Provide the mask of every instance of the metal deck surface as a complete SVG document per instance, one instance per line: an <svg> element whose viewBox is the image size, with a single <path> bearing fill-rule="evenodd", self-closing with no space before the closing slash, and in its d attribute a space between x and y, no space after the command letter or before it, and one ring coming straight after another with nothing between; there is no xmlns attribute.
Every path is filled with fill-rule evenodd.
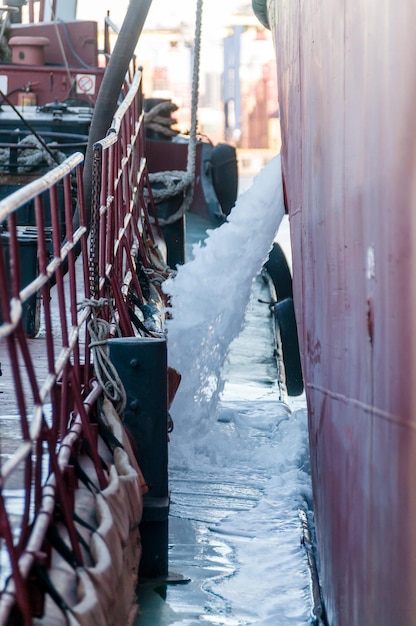
<svg viewBox="0 0 416 626"><path fill-rule="evenodd" d="M240 605L228 597L228 584L238 578L240 565L236 561L234 548L236 544L253 545L256 526L247 527L245 531L231 529L230 534L222 529L221 522L229 516L241 517L262 505L263 489L269 478L266 471L256 476L232 470L222 472L213 467L213 471L202 472L197 468L184 471L177 468L170 469L171 507L169 522L169 577L167 581L142 581L138 589L139 613L134 626L194 626L200 624L227 626L255 623L256 606L251 613L243 601ZM249 305L244 331L230 349L230 365L227 369L227 380L235 388L254 385L252 395L264 399L268 391L260 375L268 359L273 360L273 347L270 339L269 352L265 354L260 336L271 332L271 322L265 306L263 319L258 317L258 308L254 315ZM187 238L190 243L200 240L201 236L199 229L204 228L204 222L190 215ZM272 402L269 407L277 424L290 413L286 403ZM283 574L276 569L267 581L253 580L253 586L273 586ZM258 307L258 298L265 295L259 284L253 286L252 298ZM271 533L269 539L270 550L275 550L278 543L277 535ZM269 516L277 515L273 522L283 527L287 521L271 510ZM259 349L247 359L247 351L257 344ZM242 595L251 591L245 588L247 579L242 578ZM292 550L296 552L300 544L295 538ZM283 592L278 602L286 603ZM306 596L302 601L307 608L309 600ZM262 560L260 552L252 558ZM299 407L305 403L301 397Z"/></svg>

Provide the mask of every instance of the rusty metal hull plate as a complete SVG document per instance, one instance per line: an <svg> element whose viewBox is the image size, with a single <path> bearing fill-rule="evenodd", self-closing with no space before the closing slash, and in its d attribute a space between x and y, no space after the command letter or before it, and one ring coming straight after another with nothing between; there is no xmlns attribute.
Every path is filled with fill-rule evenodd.
<svg viewBox="0 0 416 626"><path fill-rule="evenodd" d="M293 248L294 293L309 414L312 473L323 592L329 622L332 626L352 624L383 625L414 623L416 596L412 588L416 575L416 419L414 385L416 356L414 327L415 309L416 220L415 167L416 38L413 27L416 20L416 5L410 1L398 5L391 0L309 0L278 0L270 4L270 20L276 48L282 133L282 157Z"/></svg>

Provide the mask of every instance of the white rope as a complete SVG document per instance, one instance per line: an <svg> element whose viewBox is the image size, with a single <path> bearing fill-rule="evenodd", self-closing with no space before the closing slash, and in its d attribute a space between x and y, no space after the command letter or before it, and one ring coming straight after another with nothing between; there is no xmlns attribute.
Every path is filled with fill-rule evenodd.
<svg viewBox="0 0 416 626"><path fill-rule="evenodd" d="M58 161L54 160L51 155L44 147L34 134L30 134L25 137L14 146L19 149L17 162L18 166L18 173L25 173L33 171L36 167L47 164L50 167L56 166L57 161L61 163L65 160L66 155L58 149L59 145L54 142L47 144L55 156ZM10 148L0 149L0 168L9 168L10 162Z"/></svg>
<svg viewBox="0 0 416 626"><path fill-rule="evenodd" d="M202 10L202 0L197 0L197 6L195 28L194 57L193 64L192 87L191 114L191 120L190 137L188 149L187 170L188 175L194 177L195 169L196 143L197 119L199 92L199 76L200 62L201 40Z"/></svg>
<svg viewBox="0 0 416 626"><path fill-rule="evenodd" d="M81 308L91 307L92 312L92 316L88 324L88 329L91 340L89 346L92 352L93 358L93 364L96 377L106 397L111 401L120 417L122 416L127 402L127 397L125 389L116 369L109 356L108 341L111 324L105 320L97 317L96 311L104 306L109 304L108 300L102 298L98 300L94 299L84 299L82 303L77 306Z"/></svg>
<svg viewBox="0 0 416 626"><path fill-rule="evenodd" d="M186 192L186 188L190 185L191 178L186 172L178 170L170 170L170 171L151 173L150 178L153 185L161 185L160 187L156 186L152 186L152 195L155 202L159 202L164 200ZM158 222L161 222L160 217Z"/></svg>
<svg viewBox="0 0 416 626"><path fill-rule="evenodd" d="M174 222L181 218L189 209L193 199L197 140L197 114L199 94L199 75L201 40L202 10L203 0L197 0L195 28L194 51L192 82L191 117L191 126L189 136L187 162L187 167L186 172L172 171L174 172L161 172L156 174L149 174L150 181L162 183L172 189L172 193L163 195L163 200L183 192L184 196L183 202L177 211L166 219L159 218L160 225L163 226ZM158 197L162 198L162 189L152 189L152 193L155 199ZM174 185L172 184L171 179L176 177L181 179Z"/></svg>

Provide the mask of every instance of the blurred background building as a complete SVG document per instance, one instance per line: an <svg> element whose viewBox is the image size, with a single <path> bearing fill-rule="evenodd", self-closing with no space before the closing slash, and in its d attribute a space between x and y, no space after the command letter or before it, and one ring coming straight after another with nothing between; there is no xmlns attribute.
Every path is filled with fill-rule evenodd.
<svg viewBox="0 0 416 626"><path fill-rule="evenodd" d="M270 151L274 153L280 149L280 130L277 106L277 90L274 52L270 32L264 29L254 16L250 0L205 0L203 7L203 18L199 86L199 105L198 120L200 133L208 136L213 142L226 141L233 144L240 150ZM170 0L153 0L146 25L137 48L137 61L144 69L144 89L146 98L169 98L179 106L176 116L180 130L186 132L190 126L191 91L196 0L183 0L179 3L174 3ZM107 0L110 16L116 24L121 24L128 0ZM79 0L78 13L80 17L93 17L98 1L102 12L103 0Z"/></svg>

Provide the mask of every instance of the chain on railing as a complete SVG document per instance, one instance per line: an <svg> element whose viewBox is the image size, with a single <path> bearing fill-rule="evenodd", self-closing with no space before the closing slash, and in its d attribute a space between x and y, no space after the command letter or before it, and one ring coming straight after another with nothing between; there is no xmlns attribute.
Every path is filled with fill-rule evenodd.
<svg viewBox="0 0 416 626"><path fill-rule="evenodd" d="M76 566L83 564L86 558L79 525L74 516L78 454L88 454L95 472L94 489L104 489L110 476L99 450L97 426L103 389L94 378L87 326L94 314L105 318L114 335L119 330L123 335L152 334L158 331L157 323L149 328L149 319L162 301L160 290L152 281L153 275L169 273L158 250L157 215L150 217L144 196L144 187L149 185L144 154L141 78L138 74L108 136L96 145L92 221L90 230L85 222L82 181L83 156L78 152L47 174L0 202L0 313L0 358L3 375L12 383L3 391L0 418L9 420L17 434L7 440L0 434L0 590L0 625L13 623L16 610L23 625L32 624L32 615L41 614L44 594L55 595L46 573L54 540L49 534L56 521L65 529L68 549ZM33 217L33 224L22 226L18 218L22 209ZM15 492L16 483L23 495L16 510ZM74 228L72 220L76 204L79 214L79 225Z"/></svg>
<svg viewBox="0 0 416 626"><path fill-rule="evenodd" d="M96 259L99 279L95 286L96 297L107 298L109 289L114 297L114 307L118 313L118 319L123 335L128 336L143 332L152 333L146 326L146 316L149 310L144 300L149 300L149 290L154 297L150 297L154 309L163 310L163 294L157 290L152 282L152 272L161 272L166 276L170 271L165 262L161 249L161 233L151 192L144 151L144 132L143 99L141 87L141 74L139 70L134 79L129 93L113 120L113 127L105 138L94 145L94 161L97 171L103 171L102 184L93 199L92 218L97 234L94 233L91 257ZM146 201L144 191L145 187L150 200Z"/></svg>

